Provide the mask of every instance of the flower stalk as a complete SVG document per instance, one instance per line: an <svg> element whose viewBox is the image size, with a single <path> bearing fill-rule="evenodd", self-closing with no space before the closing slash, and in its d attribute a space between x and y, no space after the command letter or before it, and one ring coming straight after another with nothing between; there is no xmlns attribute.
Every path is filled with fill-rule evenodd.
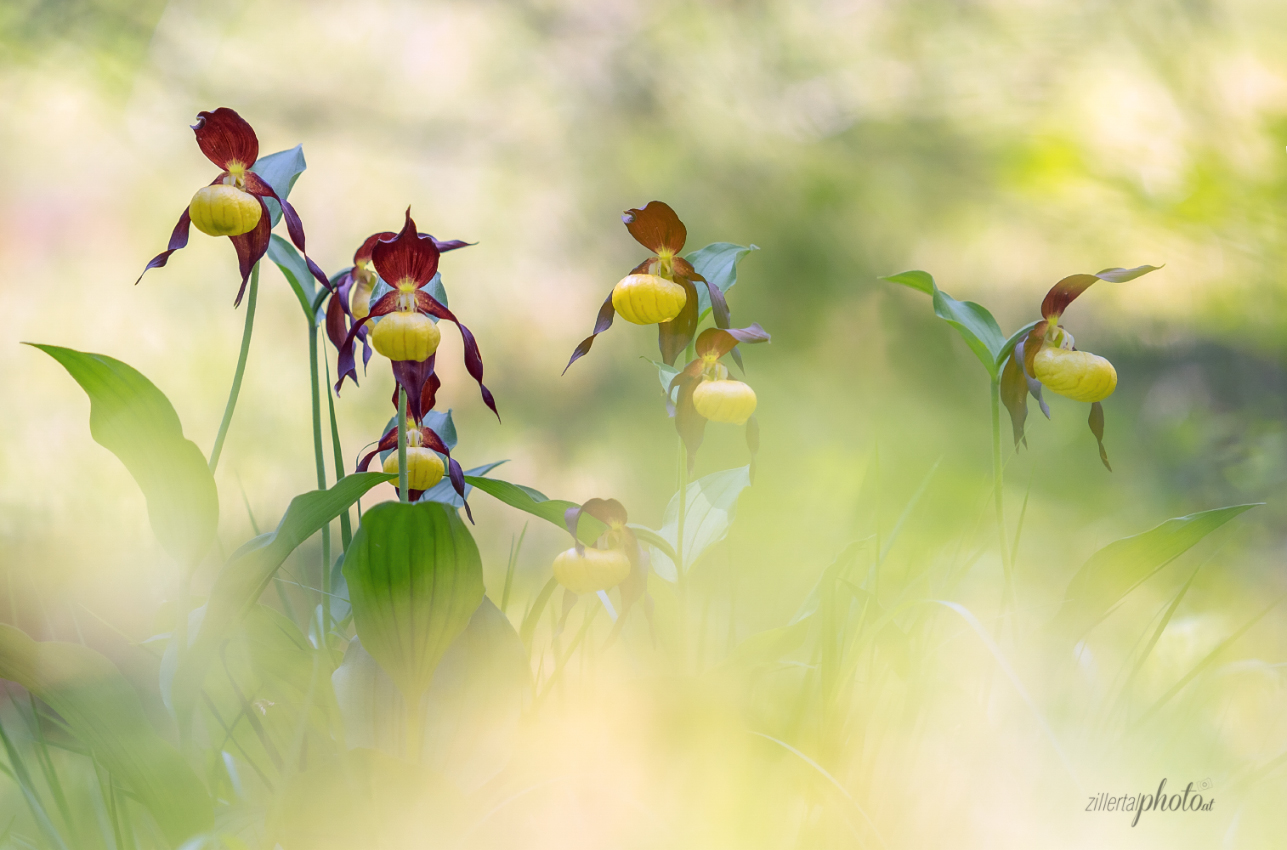
<svg viewBox="0 0 1287 850"><path fill-rule="evenodd" d="M212 475L217 468L221 456L222 450L241 388L247 361L253 331L259 279L259 266L257 262L251 272L247 299L246 316L238 361L229 395L208 464Z"/></svg>
<svg viewBox="0 0 1287 850"><path fill-rule="evenodd" d="M318 360L318 327L316 321L309 320L309 340L313 439L318 490L327 489L325 458L323 449ZM321 529L321 541L322 557L320 582L321 594L323 643L325 643L325 633L329 631L331 623L331 550L330 523L326 522Z"/></svg>
<svg viewBox="0 0 1287 850"><path fill-rule="evenodd" d="M399 382L398 393L398 402L397 442L399 494L400 501L404 503L409 502L409 495L407 451L407 393Z"/></svg>

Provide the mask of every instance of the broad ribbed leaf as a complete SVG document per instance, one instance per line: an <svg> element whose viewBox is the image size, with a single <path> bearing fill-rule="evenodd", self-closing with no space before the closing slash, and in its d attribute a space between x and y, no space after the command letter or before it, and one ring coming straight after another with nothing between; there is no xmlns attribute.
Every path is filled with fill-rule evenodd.
<svg viewBox="0 0 1287 850"><path fill-rule="evenodd" d="M916 270L885 277L881 279L907 286L930 295L935 314L955 328L992 377L999 375L1001 353L1007 342L993 316L988 310L977 303L953 299L937 287L931 275L923 271Z"/></svg>
<svg viewBox="0 0 1287 850"><path fill-rule="evenodd" d="M569 508L577 507L576 503L563 500L550 499L534 489L501 480L466 475L466 482L510 506L538 517L566 530L565 513ZM578 522L577 534L583 543L592 544L608 529L606 525L583 511Z"/></svg>
<svg viewBox="0 0 1287 850"><path fill-rule="evenodd" d="M470 792L489 780L510 760L522 704L530 692L531 680L527 651L511 624L489 599L485 598L471 618L468 626L447 651L421 704L423 729L421 763L452 779L463 790ZM346 653L343 664L331 677L343 718L347 747L378 749L396 757L405 752L405 704L392 680L355 638Z"/></svg>
<svg viewBox="0 0 1287 850"><path fill-rule="evenodd" d="M1114 609L1130 591L1231 519L1258 505L1245 504L1211 510L1171 519L1144 533L1114 541L1091 556L1073 577L1066 592L1064 601L1051 627L1059 634L1076 640Z"/></svg>
<svg viewBox="0 0 1287 850"><path fill-rule="evenodd" d="M0 625L0 677L17 682L52 708L93 755L152 814L170 846L177 846L190 836L213 827L213 805L200 780L177 751L150 726L138 696L121 672L106 658L81 644L38 642L12 626Z"/></svg>
<svg viewBox="0 0 1287 850"><path fill-rule="evenodd" d="M406 504L387 502L368 509L345 557L343 572L348 585L356 630L365 648L396 683L410 704L418 704L446 650L465 628L484 595L481 561L475 542L455 510L437 503Z"/></svg>
<svg viewBox="0 0 1287 850"><path fill-rule="evenodd" d="M431 501L445 504L458 509L463 506L464 500L454 489L450 479L445 477L432 488L426 490L418 501ZM508 461L502 460L465 470L466 478L473 476L481 477ZM466 484L463 498L468 498L472 490L472 485Z"/></svg>
<svg viewBox="0 0 1287 850"><path fill-rule="evenodd" d="M736 502L742 491L750 485L750 466L717 472L690 483L687 492L683 555L686 567L691 567L710 546L724 539L734 516ZM671 500L664 515L660 536L677 550L678 532L679 498L678 492ZM674 582L677 577L676 564L666 553L654 547L653 569L663 578Z"/></svg>
<svg viewBox="0 0 1287 850"><path fill-rule="evenodd" d="M219 509L217 488L202 451L184 436L179 417L165 395L137 370L114 358L51 345L32 344L58 361L88 394L91 403L90 432L94 440L120 458L144 494L153 530L164 549L186 569L193 569L208 550L217 532Z"/></svg>

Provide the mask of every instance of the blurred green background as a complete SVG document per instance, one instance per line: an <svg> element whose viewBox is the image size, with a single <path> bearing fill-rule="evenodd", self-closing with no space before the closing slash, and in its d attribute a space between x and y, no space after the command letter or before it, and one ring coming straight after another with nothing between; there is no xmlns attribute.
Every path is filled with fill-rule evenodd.
<svg viewBox="0 0 1287 850"><path fill-rule="evenodd" d="M122 466L88 438L85 397L54 363L19 340L48 342L114 355L141 370L168 394L197 445L210 447L233 370L241 327L234 252L203 236L134 286L194 191L215 176L187 130L197 111L230 105L254 125L264 153L303 143L309 166L292 194L314 259L333 273L371 231L396 229L408 203L424 231L480 243L442 261L452 307L478 336L504 424L490 417L460 365L458 336L444 333L442 404L454 408L465 467L509 457L497 474L562 498L619 497L637 521L656 527L674 486L679 452L653 367L654 331L619 323L561 378L559 373L613 283L647 254L620 226L620 211L662 198L687 222L690 251L715 240L755 245L730 296L735 324L762 323L774 341L746 353L748 380L759 394L763 452L729 540L698 565L694 581L719 595L736 580L737 623L720 627L719 647L788 620L828 562L851 541L891 527L936 460L940 465L902 531L901 571L959 548L984 550L972 574L988 607L1000 569L989 510L988 378L923 296L876 279L911 267L931 271L945 292L990 306L1007 333L1035 317L1046 289L1065 274L1149 263L1166 268L1134 283L1097 285L1064 316L1079 345L1114 361L1121 384L1105 406L1112 475L1099 465L1084 406L1052 397L1052 422L1031 409L1028 448L1006 462L1009 519L1029 496L1017 567L1020 610L1037 620L1053 611L1073 570L1099 546L1181 514L1240 502L1268 502L1221 534L1225 544L1180 613L1190 640L1177 657L1198 659L1282 586L1287 442L1282 212L1287 190L1287 8L1271 0L1095 2L916 0L317 2L10 0L0 8L0 302L6 329L0 387L0 552L24 628L61 639L103 628L85 609L139 639L175 578L149 531L143 502ZM313 487L306 330L277 270L266 269L245 386L219 470L225 552L252 536L245 505L270 526L293 495ZM346 454L353 458L389 418L392 380L377 357L368 378L336 400ZM478 494L476 531L493 593L522 518ZM519 561L519 592L538 589L562 540L552 528L533 528ZM746 463L739 429L711 426L697 474ZM1279 661L1287 622L1277 611L1249 633L1242 655ZM1269 759L1287 744L1281 724L1269 723L1247 755ZM1281 714L1285 696L1275 671L1255 710ZM1142 607L1162 603L1185 576L1164 574ZM1217 750L1246 729L1236 723L1200 733ZM1038 816L976 809L977 819Z"/></svg>

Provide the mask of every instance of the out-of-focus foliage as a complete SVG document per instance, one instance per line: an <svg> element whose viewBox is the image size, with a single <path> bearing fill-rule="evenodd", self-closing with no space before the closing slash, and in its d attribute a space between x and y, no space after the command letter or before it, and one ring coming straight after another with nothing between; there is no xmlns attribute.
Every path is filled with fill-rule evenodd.
<svg viewBox="0 0 1287 850"><path fill-rule="evenodd" d="M198 729L230 752L241 772L202 766L217 798L299 803L263 816L288 841L352 845L363 824L324 816L358 799L380 818L427 800L424 816L466 846L880 846L1112 846L1270 846L1281 837L1284 617L1268 605L1280 594L1287 453L1283 213L1287 190L1287 10L1274 0L1047 3L857 0L437 2L16 1L0 5L0 303L7 327L0 424L0 617L37 637L93 645L132 681L155 728L177 739L177 726L155 691L176 578L127 471L87 435L84 394L22 338L108 353L147 374L172 401L191 441L211 446L236 355L235 262L223 244L196 239L159 274L130 286L208 170L186 130L198 110L228 104L254 123L265 151L304 143L310 167L290 198L308 225L309 254L330 273L345 267L365 235L394 226L409 203L427 231L480 244L444 257L443 277L481 345L505 424L476 404L447 336L442 406L455 408L465 468L510 457L503 476L572 502L612 493L639 523L661 528L680 457L655 370L656 338L648 329L616 329L564 378L558 374L606 290L639 254L617 220L621 210L664 198L686 221L692 244L757 245L739 264L734 315L763 323L774 342L745 353L763 431L755 484L742 494L731 528L693 565L684 612L670 583L653 579L657 642L640 616L608 647L606 610L585 599L559 630L560 597L541 592L568 534L534 521L516 556L507 616L521 631L542 685L513 763L482 806L435 770L411 771L383 752L325 750L344 730L325 698L332 671L309 628L320 582L316 537L288 555L262 604L292 609L293 633L270 615L238 630ZM1105 404L1114 472L1099 467L1081 409L1055 397L1052 420L1029 416L1027 449L1005 458L1008 535L1016 536L1014 609L997 617L1001 568L990 513L987 377L923 298L877 278L924 268L955 298L987 305L1005 338L1037 316L1041 294L1066 273L1148 262L1167 266L1139 281L1103 285L1073 306L1079 343L1113 361L1121 383ZM220 533L195 587L209 592L220 564L314 486L306 329L291 287L265 267L246 383L218 474ZM1074 650L1039 641L1080 567L1110 542L1206 509L1265 501L1144 582ZM94 767L57 718L12 691L0 717L43 800L47 774L92 778ZM1089 793L1152 793L1161 778L1212 784L1216 812L1127 821L1082 810ZM388 420L392 380L377 368L334 402L348 463ZM483 496L471 498L487 593L498 605L522 514ZM80 835L98 835L110 806L88 778L62 789ZM740 432L711 426L694 477L747 464ZM41 836L18 780L0 776L0 827ZM242 656L253 638L282 664L265 675ZM278 689L254 695L232 689L272 680Z"/></svg>

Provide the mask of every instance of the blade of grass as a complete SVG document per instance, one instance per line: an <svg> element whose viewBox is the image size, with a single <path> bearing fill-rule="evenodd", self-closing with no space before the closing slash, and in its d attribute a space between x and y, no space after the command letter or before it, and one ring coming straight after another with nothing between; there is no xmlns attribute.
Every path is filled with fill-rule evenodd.
<svg viewBox="0 0 1287 850"><path fill-rule="evenodd" d="M1215 662L1218 657L1280 603L1287 595L1282 595L1277 598L1214 649L1138 718L1128 725L1128 733L1136 730L1149 719L1196 677Z"/></svg>
<svg viewBox="0 0 1287 850"><path fill-rule="evenodd" d="M212 473L216 470L231 421L239 396L246 366L253 331L259 279L259 265L258 261L252 269L247 297L246 317L240 351L232 385L208 464Z"/></svg>
<svg viewBox="0 0 1287 850"><path fill-rule="evenodd" d="M1013 568L1017 561L1018 549L1025 520L1027 509L1032 488L1032 484L1035 477L1036 464L1034 462L1030 475L1018 519L1011 551L1011 563Z"/></svg>
<svg viewBox="0 0 1287 850"><path fill-rule="evenodd" d="M68 846L57 830L39 797L25 763L13 743L4 724L0 721L0 741L2 741L18 785L38 826L54 846L63 850L69 850Z"/></svg>
<svg viewBox="0 0 1287 850"><path fill-rule="evenodd" d="M516 543L512 544L510 556L507 566L506 576L500 609L502 613L506 614L518 557L528 528L528 524L526 521Z"/></svg>
<svg viewBox="0 0 1287 850"><path fill-rule="evenodd" d="M941 455L933 464L920 483L917 489L908 501L884 543L883 547L879 547L879 563L883 564L889 552L898 538L906 522L924 494L941 463Z"/></svg>
<svg viewBox="0 0 1287 850"><path fill-rule="evenodd" d="M550 598L558 586L557 581L552 577L546 583L534 601L530 610L523 620L520 626L520 638L531 653L533 637L540 618Z"/></svg>
<svg viewBox="0 0 1287 850"><path fill-rule="evenodd" d="M329 369L329 361L324 355L323 359L325 370L328 408L336 477L337 483L345 477L345 467L335 411L334 402L334 394ZM342 550L346 552L352 540L352 526L347 508L340 516L340 526Z"/></svg>

